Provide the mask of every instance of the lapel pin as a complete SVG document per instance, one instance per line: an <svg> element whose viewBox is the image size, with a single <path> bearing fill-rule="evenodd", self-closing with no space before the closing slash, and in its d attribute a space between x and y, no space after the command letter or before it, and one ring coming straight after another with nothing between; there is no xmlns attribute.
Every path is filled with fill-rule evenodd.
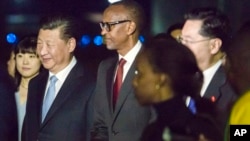
<svg viewBox="0 0 250 141"><path fill-rule="evenodd" d="M211 96L210 100L213 102L217 101L216 100L215 96Z"/></svg>

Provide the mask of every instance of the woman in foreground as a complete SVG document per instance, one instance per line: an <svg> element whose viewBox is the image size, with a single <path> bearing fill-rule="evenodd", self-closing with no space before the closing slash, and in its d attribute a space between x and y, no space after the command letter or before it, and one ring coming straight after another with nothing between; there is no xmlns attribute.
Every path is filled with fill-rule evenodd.
<svg viewBox="0 0 250 141"><path fill-rule="evenodd" d="M145 129L141 139L141 141L222 141L222 136L212 117L215 112L213 104L208 100L200 97L200 89L203 82L203 76L196 63L194 56L190 50L182 45L177 43L174 39L168 39L160 40L154 39L149 43L136 59L136 65L137 69L135 79L134 77L133 85L135 89L135 93L138 100L141 105L149 106L153 105L154 108L157 114L157 119ZM185 102L187 97L191 97L195 104L193 113L187 106Z"/></svg>

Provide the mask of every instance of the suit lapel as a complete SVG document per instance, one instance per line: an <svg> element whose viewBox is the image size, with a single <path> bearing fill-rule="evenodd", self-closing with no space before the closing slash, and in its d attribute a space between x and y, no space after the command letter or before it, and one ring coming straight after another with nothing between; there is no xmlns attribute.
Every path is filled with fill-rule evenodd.
<svg viewBox="0 0 250 141"><path fill-rule="evenodd" d="M49 119L53 117L54 113L61 107L72 93L74 93L74 90L78 87L80 87L78 82L81 82L77 80L78 78L80 79L83 74L83 70L79 70L79 66L77 63L70 72L63 84L50 108L46 116L42 125L45 125L48 121Z"/></svg>
<svg viewBox="0 0 250 141"><path fill-rule="evenodd" d="M109 68L107 72L107 78L106 76L107 80L106 78L107 90L108 90L107 94L109 106L111 113L113 113L113 83L116 71L116 67L118 62L118 58L113 58L110 63L111 66Z"/></svg>
<svg viewBox="0 0 250 141"><path fill-rule="evenodd" d="M48 71L45 71L47 72L43 72L45 73L41 75L41 78L38 85L37 86L37 91L36 89L37 93L37 106L38 110L36 111L41 111L37 113L39 114L38 117L40 117L39 121L41 121L42 114L42 110L43 100L46 88L46 86L48 79Z"/></svg>
<svg viewBox="0 0 250 141"><path fill-rule="evenodd" d="M135 61L134 61L130 68L122 85L120 91L118 99L115 110L113 115L114 121L113 121L114 123L117 116L118 116L121 109L126 101L127 97L131 94L133 94L133 90L132 83L134 77L135 71ZM142 51L143 47L142 47L140 51L138 52Z"/></svg>
<svg viewBox="0 0 250 141"><path fill-rule="evenodd" d="M204 95L204 97L205 97L213 101L213 100L218 101L220 99L221 95L220 90L222 86L226 83L226 77L225 75L223 66L220 66L218 70L217 70L210 83Z"/></svg>

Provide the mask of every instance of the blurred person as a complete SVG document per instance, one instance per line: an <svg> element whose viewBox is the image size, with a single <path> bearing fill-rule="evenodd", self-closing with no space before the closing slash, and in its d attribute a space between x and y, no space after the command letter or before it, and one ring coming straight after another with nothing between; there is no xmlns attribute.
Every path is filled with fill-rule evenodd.
<svg viewBox="0 0 250 141"><path fill-rule="evenodd" d="M16 57L13 59L16 67L16 73L15 78L17 85L18 88L15 94L17 108L18 122L19 137L19 141L21 141L21 132L24 118L26 110L26 106L28 90L29 81L34 77L39 74L40 70L42 70L41 63L41 62L36 52L37 38L36 36L27 36L21 40L20 41L15 48L15 49L13 53L15 54L11 55Z"/></svg>
<svg viewBox="0 0 250 141"><path fill-rule="evenodd" d="M209 99L217 105L218 114L217 119L219 125L220 123L221 130L224 130L229 113L231 104L236 100L237 96L229 83L228 83L223 63L224 51L228 47L228 43L230 39L231 34L230 29L230 24L227 16L215 8L204 7L206 8L197 8L192 10L185 15L185 21L180 38L179 37L180 42L191 50L194 54L199 67L203 73L204 77L204 81L200 92L201 96Z"/></svg>
<svg viewBox="0 0 250 141"><path fill-rule="evenodd" d="M153 40L147 44L144 50L140 52L136 60L136 68L135 75L133 82L136 97L141 105L146 106L152 105L156 111L157 115L157 120L145 128L141 141L162 141L166 140L173 141L197 141L199 140L222 141L222 134L212 118L213 114L215 114L214 103L200 96L200 90L203 80L203 75L198 67L194 56L192 52L172 38L162 40ZM185 97L191 96L196 102L196 114L192 113L185 104Z"/></svg>
<svg viewBox="0 0 250 141"><path fill-rule="evenodd" d="M8 72L6 67L3 67L7 64L0 64L0 109L0 140L3 141L18 141L18 131L17 116L17 112L14 94L15 94L15 86L14 82Z"/></svg>
<svg viewBox="0 0 250 141"><path fill-rule="evenodd" d="M15 56L14 49L12 49L10 53L9 59L8 59L7 63L7 67L9 75L13 77L14 79L15 75L15 69L16 71L15 64Z"/></svg>
<svg viewBox="0 0 250 141"><path fill-rule="evenodd" d="M250 22L247 22L236 34L233 38L232 44L231 45L227 52L227 61L226 65L228 68L228 78L233 87L236 91L237 93L240 97L239 98L235 103L232 108L231 115L229 120L229 124L236 125L249 125L250 123L250 106L249 102L250 98L250 45L250 39L249 41L250 33Z"/></svg>
<svg viewBox="0 0 250 141"><path fill-rule="evenodd" d="M176 24L172 24L167 30L167 34L171 36L172 37L177 40L180 36L181 34L181 32L183 25L182 23L174 23Z"/></svg>
<svg viewBox="0 0 250 141"><path fill-rule="evenodd" d="M117 51L117 56L112 57L102 61L99 65L97 77L97 83L95 91L94 110L94 124L91 135L92 135L91 141L138 141L143 130L153 118L150 107L144 107L139 104L134 95L132 85L132 80L134 76L135 67L134 62L135 57L142 48L142 44L139 40L139 36L143 27L144 12L141 6L136 1L130 0L120 1L112 4L106 8L103 14L103 20L100 24L102 30L101 33L103 36L104 43L106 44L107 49Z"/></svg>
<svg viewBox="0 0 250 141"><path fill-rule="evenodd" d="M78 38L78 25L74 19L65 15L51 15L41 19L40 27L37 40L37 53L41 61L43 66L46 70L41 73L32 79L29 84L27 105L22 136L23 141L32 141L36 140L43 141L88 141L89 139L90 127L92 123L92 94L95 84L92 74L89 69L77 60L74 55L74 51L76 47Z"/></svg>

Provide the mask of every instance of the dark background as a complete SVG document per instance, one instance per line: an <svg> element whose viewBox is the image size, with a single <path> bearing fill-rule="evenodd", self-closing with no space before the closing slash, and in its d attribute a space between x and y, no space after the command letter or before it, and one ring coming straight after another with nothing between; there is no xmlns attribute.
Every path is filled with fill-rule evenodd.
<svg viewBox="0 0 250 141"><path fill-rule="evenodd" d="M102 12L109 4L107 0L0 0L0 15L1 19L0 26L0 52L1 60L3 63L8 55L8 50L10 45L6 41L6 35L11 32L16 34L18 38L20 38L28 34L36 34L38 30L37 26L40 19L43 15L45 15L56 12L71 14L78 17L82 27L81 34L87 34L93 37L100 34L100 28L98 22L100 22ZM250 19L250 0L137 0L144 8L147 16L146 27L144 33L145 38L149 37L161 32L165 32L172 24L183 21L183 17L184 13L193 8L197 7L212 6L217 7L229 16L232 25L233 33L246 21ZM99 61L115 53L107 50L104 45L96 47L92 42L90 45L84 47L78 47L77 52L76 52L79 59L94 64L98 64Z"/></svg>

